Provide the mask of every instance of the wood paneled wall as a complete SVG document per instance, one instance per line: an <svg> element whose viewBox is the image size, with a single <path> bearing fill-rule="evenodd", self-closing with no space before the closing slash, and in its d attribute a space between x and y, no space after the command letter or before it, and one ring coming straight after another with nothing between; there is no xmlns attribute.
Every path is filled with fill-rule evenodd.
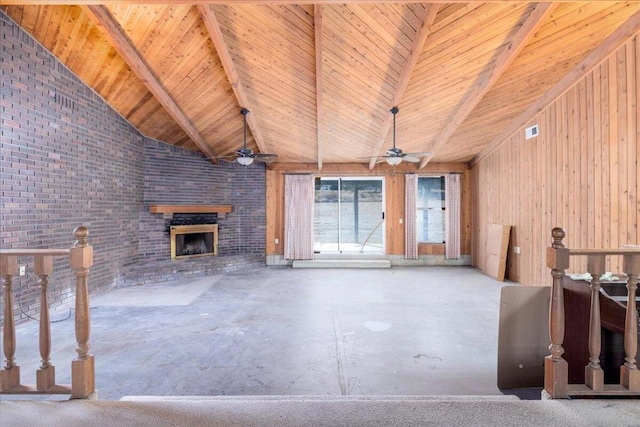
<svg viewBox="0 0 640 427"><path fill-rule="evenodd" d="M539 124L540 136L526 141L523 128L491 154L472 168L473 252L473 265L482 265L485 255L485 239L488 223L513 225L508 258L508 279L527 285L550 285L550 274L545 261L545 249L551 242L551 228L561 225L567 232L564 245L573 248L618 248L626 244L640 244L638 221L640 217L640 174L638 141L640 137L640 34L628 42L535 117L528 125ZM575 272L585 272L585 262L577 260L570 269ZM611 262L608 267L612 272L621 271L621 262ZM514 245L522 248L519 256L513 252Z"/></svg>
<svg viewBox="0 0 640 427"><path fill-rule="evenodd" d="M323 165L322 171L317 171L317 164L290 164L276 163L266 171L267 203L266 209L267 215L267 255L282 255L284 251L283 239L284 233L284 175L290 173L309 173L318 176L385 176L385 190L386 204L385 208L386 254L391 255L404 255L404 224L399 221L404 219L404 173L415 172L415 165L402 164L396 168L395 175L388 165L378 165L374 171L370 171L367 164L329 164ZM458 163L431 163L417 173L421 175L455 172L461 173L461 252L464 256L471 254L471 219L470 174L466 164ZM444 245L421 244L418 253L426 255L444 255Z"/></svg>

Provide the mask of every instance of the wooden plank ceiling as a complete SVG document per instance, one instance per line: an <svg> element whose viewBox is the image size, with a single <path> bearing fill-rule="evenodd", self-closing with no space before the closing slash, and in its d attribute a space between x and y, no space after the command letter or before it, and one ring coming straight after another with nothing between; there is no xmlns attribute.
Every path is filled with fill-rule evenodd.
<svg viewBox="0 0 640 427"><path fill-rule="evenodd" d="M281 2L214 1L209 4L138 4L123 2L87 5L72 1L66 6L45 1L0 0L2 10L39 41L145 135L214 157L232 154L243 145L243 119L239 109L248 108L248 147L256 152L277 154L280 162L301 163L366 163L374 169L377 158L392 146L392 106L401 108L396 117L397 146L406 152L431 152L416 167L423 167L429 162L471 162L526 121L526 115L561 85L571 84L567 76L578 76L593 52L609 51L640 31L640 2L568 2L552 3L500 2L437 3L395 2Z"/></svg>

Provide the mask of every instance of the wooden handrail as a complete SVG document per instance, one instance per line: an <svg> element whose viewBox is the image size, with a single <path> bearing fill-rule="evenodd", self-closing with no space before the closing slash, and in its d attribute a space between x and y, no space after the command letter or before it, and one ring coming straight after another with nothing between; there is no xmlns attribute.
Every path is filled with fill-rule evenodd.
<svg viewBox="0 0 640 427"><path fill-rule="evenodd" d="M70 253L70 249L2 249L0 251L0 255L11 256L68 256Z"/></svg>
<svg viewBox="0 0 640 427"><path fill-rule="evenodd" d="M611 256L622 255L629 255L640 254L640 248L622 248L618 249L568 249L570 255L575 256L586 255L584 256L595 255Z"/></svg>
<svg viewBox="0 0 640 427"><path fill-rule="evenodd" d="M550 350L551 354L545 358L545 370L544 391L552 398L564 398L577 395L589 395L593 396L606 395L627 395L640 396L640 372L637 367L636 359L638 343L637 338L638 330L636 304L636 291L640 278L640 248L630 247L619 249L567 249L562 242L566 234L562 228L553 228L552 233L553 242L547 250L547 266L551 269L552 283L549 318ZM591 277L591 302L589 320L589 359L585 369L585 385L568 385L568 364L562 356L565 330L565 311L563 295L563 280L571 256L583 256L587 256L587 270ZM624 334L625 362L620 368L620 385L604 385L604 374L600 364L601 340L601 317L599 304L601 283L600 277L605 274L606 256L623 256L623 272L628 276L627 285L627 299Z"/></svg>
<svg viewBox="0 0 640 427"><path fill-rule="evenodd" d="M89 398L95 391L95 380L94 357L88 353L90 325L88 289L88 272L93 263L93 248L87 243L88 229L82 226L74 230L75 241L71 249L8 249L0 251L0 267L4 297L3 349L5 357L5 363L0 373L0 394L70 394L72 398ZM72 361L71 374L72 384L68 386L55 384L55 369L50 360L51 346L48 294L49 277L53 272L53 257L68 256L72 267L75 271L76 282L75 309L75 326L78 356ZM30 256L34 258L34 271L37 276L40 290L40 312L39 347L41 358L41 366L36 372L36 386L20 384L20 369L15 360L16 339L14 315L13 290L13 278L18 272L18 257Z"/></svg>

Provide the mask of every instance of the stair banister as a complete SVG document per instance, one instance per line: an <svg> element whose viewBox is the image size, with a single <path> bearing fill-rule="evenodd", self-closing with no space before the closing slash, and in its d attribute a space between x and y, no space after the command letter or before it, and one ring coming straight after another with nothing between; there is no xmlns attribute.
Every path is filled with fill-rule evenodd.
<svg viewBox="0 0 640 427"><path fill-rule="evenodd" d="M547 250L547 265L551 270L552 282L549 317L550 355L545 358L544 391L549 398L565 398L573 396L640 396L640 372L637 367L636 359L638 346L638 316L636 302L636 291L640 278L640 248L606 249L567 249L562 242L566 234L562 228L553 228L552 233L553 242ZM563 287L563 281L571 256L587 256L587 270L590 275L591 299L589 319L589 358L585 367L585 384L568 384L568 363L562 356L564 352L563 344L565 332L565 313ZM601 284L601 276L605 273L607 256L623 256L623 271L627 276L627 299L624 335L625 362L620 368L620 384L604 384L604 373L600 364L601 342L601 317L599 299Z"/></svg>
<svg viewBox="0 0 640 427"><path fill-rule="evenodd" d="M75 241L71 249L8 249L0 251L0 271L4 296L3 349L5 362L0 371L0 394L70 394L71 398L89 399L95 392L95 379L94 358L89 352L90 319L89 312L88 278L89 270L93 263L93 247L87 243L87 238L89 233L87 227L81 226L74 230ZM53 272L53 257L67 257L74 271L76 280L75 317L75 327L78 356L71 362L71 385L59 385L55 383L55 369L51 361L51 339L48 295L49 277ZM18 272L18 257L34 257L34 272L38 279L37 283L40 291L39 350L42 362L36 373L36 385L25 385L20 383L20 368L16 361L16 339L14 311L13 278Z"/></svg>

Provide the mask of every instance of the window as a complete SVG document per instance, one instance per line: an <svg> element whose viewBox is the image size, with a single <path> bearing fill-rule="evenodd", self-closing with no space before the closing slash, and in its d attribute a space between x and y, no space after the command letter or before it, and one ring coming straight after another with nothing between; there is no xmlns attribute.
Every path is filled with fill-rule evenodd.
<svg viewBox="0 0 640 427"><path fill-rule="evenodd" d="M416 223L417 241L420 243L444 243L445 239L445 183L444 176L439 176L435 177L418 177L416 209Z"/></svg>

